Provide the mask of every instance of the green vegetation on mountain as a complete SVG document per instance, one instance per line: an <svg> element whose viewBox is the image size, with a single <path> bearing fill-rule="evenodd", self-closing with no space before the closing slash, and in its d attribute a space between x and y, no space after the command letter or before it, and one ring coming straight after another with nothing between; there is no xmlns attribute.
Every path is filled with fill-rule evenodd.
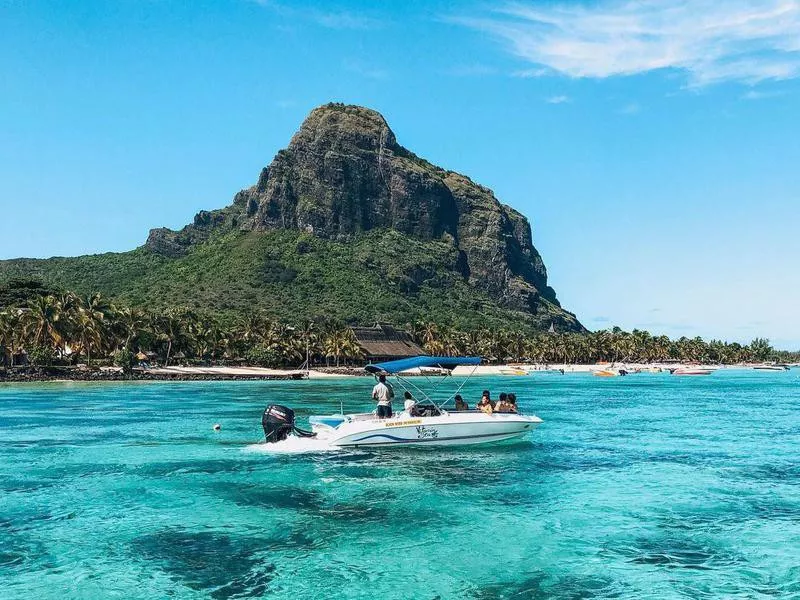
<svg viewBox="0 0 800 600"><path fill-rule="evenodd" d="M268 231L234 231L214 236L178 257L167 257L142 248L125 253L41 260L25 259L0 262L0 297L14 297L13 288L2 288L2 282L31 278L43 282L52 289L72 290L81 295L98 292L123 303L153 311L182 307L219 316L223 322L233 322L237 315L259 311L281 322L296 323L306 319L360 323L383 321L401 324L423 320L460 328L501 327L530 331L546 328L563 313L559 308L544 301L540 312L534 315L524 311L502 308L484 291L466 283L458 270L459 252L445 242L419 240L392 230L374 230L357 235L346 243L326 240L301 231L287 229Z"/></svg>

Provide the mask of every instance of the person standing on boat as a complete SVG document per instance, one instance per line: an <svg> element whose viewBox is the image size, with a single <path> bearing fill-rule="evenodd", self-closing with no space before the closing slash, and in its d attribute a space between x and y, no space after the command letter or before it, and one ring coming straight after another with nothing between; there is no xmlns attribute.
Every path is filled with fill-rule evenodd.
<svg viewBox="0 0 800 600"><path fill-rule="evenodd" d="M394 392L392 386L386 382L386 375L380 374L378 383L374 387L372 393L372 398L377 401L377 415L379 419L388 418L392 417L392 406L391 402L394 397Z"/></svg>

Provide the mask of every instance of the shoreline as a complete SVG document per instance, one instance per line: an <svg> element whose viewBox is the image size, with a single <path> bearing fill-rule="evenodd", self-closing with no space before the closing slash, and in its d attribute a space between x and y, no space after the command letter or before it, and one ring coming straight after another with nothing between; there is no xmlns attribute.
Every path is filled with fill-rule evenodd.
<svg viewBox="0 0 800 600"><path fill-rule="evenodd" d="M81 381L85 382L154 381L284 381L308 379L335 379L372 376L364 372L362 367L322 367L308 371L255 367L229 366L225 367L169 366L171 367L136 368L126 377L118 367L103 367L96 369L73 367L16 367L12 369L0 369L0 383L25 383ZM544 374L571 374L576 373L589 374L606 369L624 369L633 375L642 372L653 374L668 373L670 369L689 365L685 363L617 363L613 365L600 363L596 364L530 364L480 365L476 367L457 367L453 372L454 376L474 376L533 377ZM690 365L717 370L753 370L762 363L728 365ZM441 375L437 370L425 372L406 373L408 375Z"/></svg>

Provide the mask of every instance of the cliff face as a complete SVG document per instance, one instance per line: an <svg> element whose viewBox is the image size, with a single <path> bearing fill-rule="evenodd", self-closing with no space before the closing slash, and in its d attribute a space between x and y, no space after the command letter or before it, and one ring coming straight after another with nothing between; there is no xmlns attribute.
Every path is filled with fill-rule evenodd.
<svg viewBox="0 0 800 600"><path fill-rule="evenodd" d="M323 239L345 243L361 233L377 229L391 229L420 240L444 242L453 246L460 256L456 267L465 281L484 290L502 306L535 315L545 304L548 311L561 313L554 290L548 286L545 266L532 241L531 227L523 215L497 201L492 191L471 181L468 177L436 167L400 146L382 115L363 107L329 104L313 110L285 149L278 152L270 165L263 169L256 185L237 194L232 205L222 210L198 213L193 223L178 232L165 229L152 230L145 247L159 254L176 258L217 231L235 229L257 231L288 229L305 231ZM573 317L570 329L582 328Z"/></svg>

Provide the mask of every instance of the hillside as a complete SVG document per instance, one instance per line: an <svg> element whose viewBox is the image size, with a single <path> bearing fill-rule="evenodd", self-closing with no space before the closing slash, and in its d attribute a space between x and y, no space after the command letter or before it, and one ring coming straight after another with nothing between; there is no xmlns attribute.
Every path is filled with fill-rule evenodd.
<svg viewBox="0 0 800 600"><path fill-rule="evenodd" d="M192 224L179 231L154 229L144 246L130 252L45 260L23 259L0 261L0 285L12 279L34 279L49 287L66 288L85 294L93 291L153 309L179 305L227 315L262 309L273 317L290 322L309 317L326 317L352 322L431 320L467 328L482 325L544 330L553 322L559 330L583 331L575 316L562 309L548 281L543 261L533 245L530 226L524 216L497 201L491 191L464 176L435 167L399 145L381 114L363 108L333 104L314 109L290 142L262 172L256 185L238 193L226 209L198 212Z"/></svg>

